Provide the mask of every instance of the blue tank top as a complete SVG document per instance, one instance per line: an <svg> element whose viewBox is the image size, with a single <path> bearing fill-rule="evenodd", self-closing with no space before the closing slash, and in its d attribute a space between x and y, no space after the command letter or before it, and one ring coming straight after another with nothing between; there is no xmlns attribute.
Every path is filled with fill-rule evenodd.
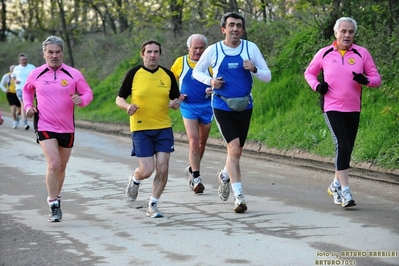
<svg viewBox="0 0 399 266"><path fill-rule="evenodd" d="M248 45L246 40L241 40L241 49L238 54L234 55L227 55L223 49L221 41L216 44L216 52L218 57L219 53L222 54L221 59L222 57L220 64L217 58L215 65L219 64L217 76L222 77L225 82L220 89L215 89L214 91L217 95L221 95L228 98L241 97L247 96L251 93L253 81L252 76L249 70L244 70L243 63L244 59L249 59ZM226 110L230 111L230 109L224 101L219 97L214 94L213 96L212 107L219 109ZM252 96L250 102L250 103L246 109L252 108Z"/></svg>
<svg viewBox="0 0 399 266"><path fill-rule="evenodd" d="M200 82L193 77L192 74L193 69L189 66L188 61L188 56L186 55L183 57L182 72L179 79L180 89L180 94L186 94L187 96L183 102L190 103L200 103L209 102L210 98L206 96L205 91L208 86Z"/></svg>

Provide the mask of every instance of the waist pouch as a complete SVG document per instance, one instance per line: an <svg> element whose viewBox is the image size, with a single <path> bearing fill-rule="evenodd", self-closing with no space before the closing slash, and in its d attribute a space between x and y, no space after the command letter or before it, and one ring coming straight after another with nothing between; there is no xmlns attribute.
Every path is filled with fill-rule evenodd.
<svg viewBox="0 0 399 266"><path fill-rule="evenodd" d="M215 95L221 98L221 99L225 101L228 106L231 110L239 112L245 110L249 104L250 96L251 95L249 95L242 97L228 98L218 94Z"/></svg>

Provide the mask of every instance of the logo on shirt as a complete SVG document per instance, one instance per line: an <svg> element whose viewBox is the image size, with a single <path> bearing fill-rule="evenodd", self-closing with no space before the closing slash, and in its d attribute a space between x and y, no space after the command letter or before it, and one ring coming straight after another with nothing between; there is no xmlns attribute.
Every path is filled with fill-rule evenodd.
<svg viewBox="0 0 399 266"><path fill-rule="evenodd" d="M349 58L348 61L349 64L351 65L355 64L355 59L353 58Z"/></svg>
<svg viewBox="0 0 399 266"><path fill-rule="evenodd" d="M239 65L239 63L228 63L228 69L237 69Z"/></svg>
<svg viewBox="0 0 399 266"><path fill-rule="evenodd" d="M66 79L62 79L60 83L62 87L63 86L64 87L68 85L68 81Z"/></svg>
<svg viewBox="0 0 399 266"><path fill-rule="evenodd" d="M165 83L161 80L160 79L158 87L161 88L165 88L166 87Z"/></svg>

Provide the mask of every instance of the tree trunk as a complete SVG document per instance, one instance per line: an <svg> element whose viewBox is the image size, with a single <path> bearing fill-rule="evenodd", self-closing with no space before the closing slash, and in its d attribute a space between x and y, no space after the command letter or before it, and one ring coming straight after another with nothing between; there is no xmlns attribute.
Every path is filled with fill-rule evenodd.
<svg viewBox="0 0 399 266"><path fill-rule="evenodd" d="M73 55L72 48L69 31L68 31L66 23L64 6L63 5L63 0L58 0L59 9L60 13L60 17L62 25L62 27L65 37L65 41L67 45L67 48L70 60L70 64L73 68L74 66L74 60Z"/></svg>
<svg viewBox="0 0 399 266"><path fill-rule="evenodd" d="M7 22L6 17L7 13L6 8L6 0L1 0L1 23L0 38L0 42L5 42L6 40Z"/></svg>
<svg viewBox="0 0 399 266"><path fill-rule="evenodd" d="M174 37L177 38L181 37L182 33L182 28L183 30L182 23L183 9L183 5L181 2L180 4L178 0L172 0L171 3L170 7L172 14L172 19L173 27Z"/></svg>

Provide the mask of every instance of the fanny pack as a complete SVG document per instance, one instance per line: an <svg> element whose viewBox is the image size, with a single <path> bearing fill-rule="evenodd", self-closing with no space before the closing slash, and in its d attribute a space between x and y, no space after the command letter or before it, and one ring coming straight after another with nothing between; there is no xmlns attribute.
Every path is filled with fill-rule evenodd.
<svg viewBox="0 0 399 266"><path fill-rule="evenodd" d="M219 97L226 102L226 103L231 110L239 112L245 110L247 107L249 103L250 99L250 95L249 95L242 97L228 98L223 96L216 93L214 94L218 97Z"/></svg>

